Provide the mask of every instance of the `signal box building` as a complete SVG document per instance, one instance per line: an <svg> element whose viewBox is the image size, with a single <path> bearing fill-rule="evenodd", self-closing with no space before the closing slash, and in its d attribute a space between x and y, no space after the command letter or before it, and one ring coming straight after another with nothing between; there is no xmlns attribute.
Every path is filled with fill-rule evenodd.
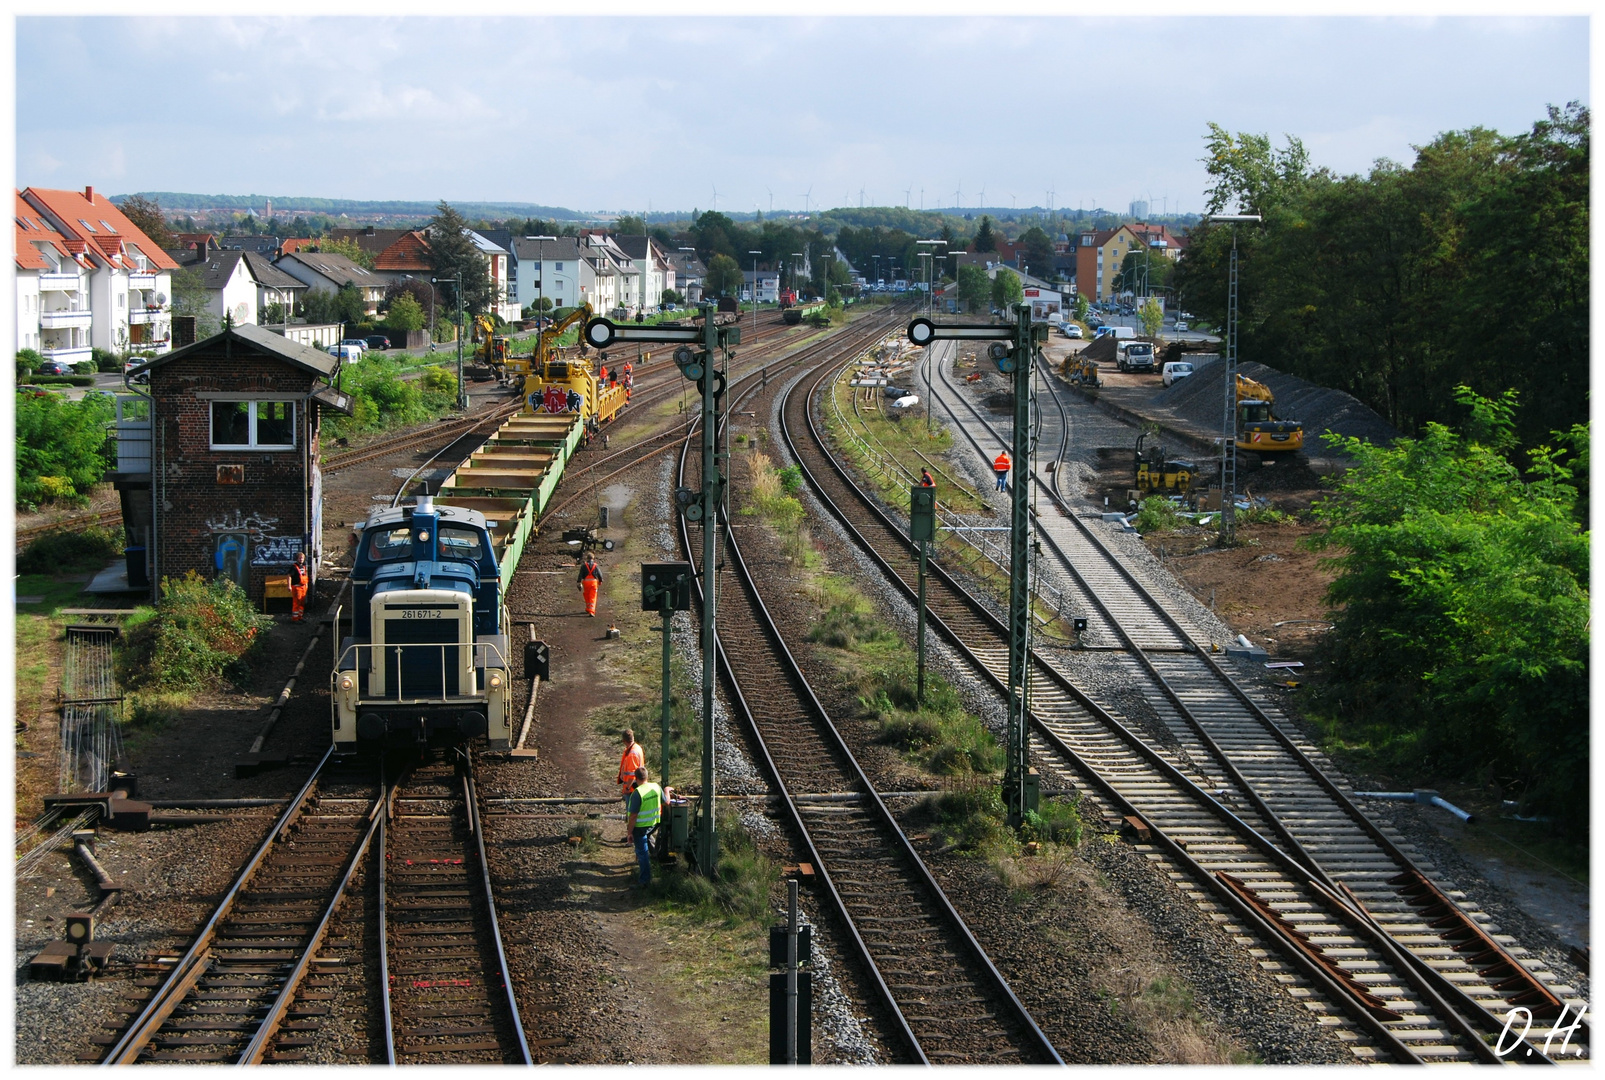
<svg viewBox="0 0 1605 1080"><path fill-rule="evenodd" d="M241 325L153 360L138 370L149 372L149 399L124 398L119 401L119 466L112 478L122 498L129 548L144 548L143 559L130 551L130 585L143 576L157 599L162 577L177 578L193 570L208 579L227 577L239 584L259 606L265 598L267 581L284 579L297 552L305 552L313 579L321 554L322 504L319 421L327 409L351 415L350 397L331 385L340 363L335 357L254 325Z"/></svg>

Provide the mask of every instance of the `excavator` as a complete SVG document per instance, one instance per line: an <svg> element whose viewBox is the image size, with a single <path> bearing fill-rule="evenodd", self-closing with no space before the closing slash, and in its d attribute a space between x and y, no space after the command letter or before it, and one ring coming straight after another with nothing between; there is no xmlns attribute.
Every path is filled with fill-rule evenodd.
<svg viewBox="0 0 1605 1080"><path fill-rule="evenodd" d="M1303 430L1301 422L1275 418L1273 414L1274 395L1268 386L1239 374L1236 378L1236 445L1238 450L1260 453L1262 460L1279 456L1289 456L1303 447Z"/></svg>
<svg viewBox="0 0 1605 1080"><path fill-rule="evenodd" d="M479 315L474 318L474 341L480 346L472 353L475 361L491 368L497 373L498 378L505 379L507 375L506 366L511 357L510 339L505 335L497 334L494 320L489 315Z"/></svg>
<svg viewBox="0 0 1605 1080"><path fill-rule="evenodd" d="M598 425L613 420L627 401L627 390L621 385L608 386L600 377L600 369L586 356L587 348L581 334L574 357L560 357L556 342L570 328L583 325L595 314L589 304L583 304L538 334L534 353L526 357L511 357L508 362L508 374L511 379L521 379L526 414L567 412L567 393L574 390L582 401L580 412L588 425Z"/></svg>

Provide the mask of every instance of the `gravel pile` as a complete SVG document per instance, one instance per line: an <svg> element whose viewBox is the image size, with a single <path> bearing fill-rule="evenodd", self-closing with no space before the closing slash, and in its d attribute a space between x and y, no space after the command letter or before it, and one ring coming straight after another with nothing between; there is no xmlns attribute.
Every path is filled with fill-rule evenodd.
<svg viewBox="0 0 1605 1080"><path fill-rule="evenodd" d="M1302 379L1255 362L1239 362L1239 372L1246 377L1267 385L1276 397L1273 413L1279 418L1298 420L1304 425L1307 449L1316 453L1326 452L1325 444L1317 438L1326 431L1389 446L1401 433L1368 407L1347 392L1318 386ZM1218 361L1206 361L1190 376L1157 393L1150 401L1154 406L1172 410L1179 417L1210 428L1219 426L1223 399L1223 365Z"/></svg>

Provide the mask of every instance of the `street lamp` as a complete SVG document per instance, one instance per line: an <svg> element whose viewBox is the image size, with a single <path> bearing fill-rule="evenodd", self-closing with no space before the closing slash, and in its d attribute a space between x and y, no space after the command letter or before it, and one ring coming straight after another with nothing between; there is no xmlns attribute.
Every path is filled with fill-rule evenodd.
<svg viewBox="0 0 1605 1080"><path fill-rule="evenodd" d="M458 309L457 328L457 371L459 391L458 396L458 407L466 411L468 406L463 367L463 301L461 289L461 275L460 271L452 278L431 278L432 284L450 280L454 281Z"/></svg>
<svg viewBox="0 0 1605 1080"><path fill-rule="evenodd" d="M753 257L753 272L752 297L754 319L753 324L753 334L757 334L758 289L759 285L758 278L757 259L762 253L758 251L749 249L747 253Z"/></svg>
<svg viewBox="0 0 1605 1080"><path fill-rule="evenodd" d="M1236 425L1237 327L1238 279L1237 224L1260 223L1263 217L1256 214L1235 214L1231 215L1207 215L1203 220L1211 222L1226 222L1232 224L1232 245L1229 268L1226 350L1223 357L1224 371L1224 403L1221 478L1222 501L1221 510L1221 533L1223 542L1230 543L1235 537Z"/></svg>
<svg viewBox="0 0 1605 1080"><path fill-rule="evenodd" d="M537 346L535 356L537 363L543 354L542 348L545 322L543 298L544 282L544 242L557 240L556 236L526 236L525 239L536 241L538 245L537 292ZM544 370L540 377L545 378Z"/></svg>

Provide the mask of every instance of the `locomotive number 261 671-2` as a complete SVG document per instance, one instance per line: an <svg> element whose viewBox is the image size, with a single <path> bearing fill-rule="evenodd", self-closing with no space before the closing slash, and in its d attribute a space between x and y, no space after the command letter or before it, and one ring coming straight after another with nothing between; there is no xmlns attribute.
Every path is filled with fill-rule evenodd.
<svg viewBox="0 0 1605 1080"><path fill-rule="evenodd" d="M405 609L401 612L403 620L418 619L439 619L444 617L443 612L438 609Z"/></svg>

